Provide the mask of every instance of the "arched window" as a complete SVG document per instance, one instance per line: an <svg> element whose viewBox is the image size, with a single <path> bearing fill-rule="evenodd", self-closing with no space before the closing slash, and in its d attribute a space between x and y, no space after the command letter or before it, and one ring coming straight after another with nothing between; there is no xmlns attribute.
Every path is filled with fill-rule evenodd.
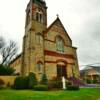
<svg viewBox="0 0 100 100"><path fill-rule="evenodd" d="M30 21L30 15L31 17L30 9L27 14L26 23L26 25L28 25Z"/></svg>
<svg viewBox="0 0 100 100"><path fill-rule="evenodd" d="M38 13L37 11L36 13L36 21L38 21L39 20Z"/></svg>
<svg viewBox="0 0 100 100"><path fill-rule="evenodd" d="M38 72L42 72L43 68L42 70L42 64L43 63L39 62L37 64L37 70Z"/></svg>
<svg viewBox="0 0 100 100"><path fill-rule="evenodd" d="M36 43L38 44L42 44L43 40L42 34L41 33L37 33L36 36Z"/></svg>
<svg viewBox="0 0 100 100"><path fill-rule="evenodd" d="M36 21L43 23L43 15L42 10L41 12L38 8L35 13L36 19L35 17Z"/></svg>
<svg viewBox="0 0 100 100"><path fill-rule="evenodd" d="M64 42L61 36L57 36L56 39L56 45L57 51L59 51L61 53L65 52L64 51Z"/></svg>

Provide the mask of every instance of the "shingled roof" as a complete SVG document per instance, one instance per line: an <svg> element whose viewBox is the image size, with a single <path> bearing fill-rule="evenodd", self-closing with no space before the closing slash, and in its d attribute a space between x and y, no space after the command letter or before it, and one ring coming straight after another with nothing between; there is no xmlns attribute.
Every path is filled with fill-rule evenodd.
<svg viewBox="0 0 100 100"><path fill-rule="evenodd" d="M100 75L100 66L89 66L85 67L82 71L81 69L80 72L81 75L86 74L88 70L92 68L95 69L96 73Z"/></svg>

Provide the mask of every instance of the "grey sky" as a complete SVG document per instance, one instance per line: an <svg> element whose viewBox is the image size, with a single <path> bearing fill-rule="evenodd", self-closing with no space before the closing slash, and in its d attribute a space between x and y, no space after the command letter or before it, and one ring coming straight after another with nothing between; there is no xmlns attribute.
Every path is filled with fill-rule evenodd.
<svg viewBox="0 0 100 100"><path fill-rule="evenodd" d="M70 36L73 41L73 45L77 47L78 47L77 54L78 52L79 63L80 65L89 64L93 63L100 62L100 0L46 0L46 1L48 8L48 25L50 25L55 19L56 18L56 14L59 14L59 16L63 24ZM19 43L21 45L19 46L21 49L22 42L22 38L24 34L25 13L25 9L27 4L29 1L30 0L0 0L0 35L2 35L6 37L6 38L13 39Z"/></svg>

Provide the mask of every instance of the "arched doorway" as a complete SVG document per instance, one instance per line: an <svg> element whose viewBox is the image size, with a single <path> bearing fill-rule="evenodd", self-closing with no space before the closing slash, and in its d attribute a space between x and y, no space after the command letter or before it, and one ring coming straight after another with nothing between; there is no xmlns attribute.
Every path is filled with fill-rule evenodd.
<svg viewBox="0 0 100 100"><path fill-rule="evenodd" d="M57 78L60 78L64 76L66 79L67 77L66 65L67 64L63 62L59 62L58 64L57 62Z"/></svg>

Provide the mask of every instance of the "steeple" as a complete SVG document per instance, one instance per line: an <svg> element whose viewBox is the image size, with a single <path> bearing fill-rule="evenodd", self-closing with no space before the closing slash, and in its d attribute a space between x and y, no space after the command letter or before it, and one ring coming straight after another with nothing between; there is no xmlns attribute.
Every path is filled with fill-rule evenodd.
<svg viewBox="0 0 100 100"><path fill-rule="evenodd" d="M44 0L30 0L27 6L26 11L26 23L25 27L27 27L28 26L30 22L35 21L37 21L37 23L40 23L46 26L47 26L47 9L46 4Z"/></svg>
<svg viewBox="0 0 100 100"><path fill-rule="evenodd" d="M28 75L27 74L31 72L35 72L36 70L35 71L36 67L35 64L39 64L37 63L41 61L43 64L44 62L44 52L43 47L44 49L44 43L43 36L45 29L46 31L47 25L47 9L45 1L41 0L30 0L27 6L26 11L26 18L25 31L25 35L23 39L23 51L24 51L22 55L22 60L23 58L22 65L22 69L25 70L21 73ZM44 67L45 66L42 66L42 70Z"/></svg>
<svg viewBox="0 0 100 100"><path fill-rule="evenodd" d="M44 0L32 0L33 3L39 3L45 6L43 7L46 7L46 4Z"/></svg>

